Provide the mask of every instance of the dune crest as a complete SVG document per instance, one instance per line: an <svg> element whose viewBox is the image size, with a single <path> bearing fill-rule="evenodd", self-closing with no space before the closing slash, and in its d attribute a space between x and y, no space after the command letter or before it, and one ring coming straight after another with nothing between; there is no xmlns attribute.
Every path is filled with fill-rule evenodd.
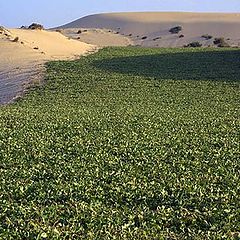
<svg viewBox="0 0 240 240"><path fill-rule="evenodd" d="M232 46L240 46L240 34L239 30L240 26L240 13L202 13L180 12L131 12L127 13L112 13L91 15L79 19L65 25L58 27L64 30L62 31L68 33L69 29L77 28L108 29L125 37L128 37L133 44L136 45L154 47L183 47L183 46L196 41L200 42L202 46L214 46L214 38L222 37L226 39L227 43ZM168 31L175 26L181 26L183 30L176 34L172 34ZM210 39L204 38L205 34L213 37Z"/></svg>

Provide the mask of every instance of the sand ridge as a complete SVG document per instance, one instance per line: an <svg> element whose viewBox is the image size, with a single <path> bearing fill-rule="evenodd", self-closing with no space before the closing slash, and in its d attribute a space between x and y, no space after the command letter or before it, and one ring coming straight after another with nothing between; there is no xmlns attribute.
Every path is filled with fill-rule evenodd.
<svg viewBox="0 0 240 240"><path fill-rule="evenodd" d="M133 45L136 45L152 47L182 47L190 42L199 41L204 46L214 46L214 38L224 37L228 44L232 46L240 46L240 34L239 30L240 26L240 13L202 13L180 12L132 12L128 13L112 13L91 15L79 19L65 25L58 27L63 29L63 33L69 31L69 29L85 28L94 29L108 29L125 37L129 38ZM178 34L172 34L168 31L175 26L182 26L182 31ZM204 35L212 35L212 40L207 40L202 37Z"/></svg>
<svg viewBox="0 0 240 240"><path fill-rule="evenodd" d="M66 29L61 29L60 31L66 36L76 40L80 40L81 41L89 44L93 44L101 47L112 46L125 46L134 45L133 41L128 37L124 36L117 32L109 29L105 29L87 28L88 29L82 28L70 28Z"/></svg>

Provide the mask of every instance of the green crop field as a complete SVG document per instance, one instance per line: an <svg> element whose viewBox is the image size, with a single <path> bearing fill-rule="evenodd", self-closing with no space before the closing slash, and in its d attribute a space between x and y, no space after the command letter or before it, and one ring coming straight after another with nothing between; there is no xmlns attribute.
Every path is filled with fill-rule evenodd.
<svg viewBox="0 0 240 240"><path fill-rule="evenodd" d="M172 239L240 239L240 162L239 158L240 100L240 51L236 49L152 49L133 47L124 48L106 48L98 52L75 61L63 61L47 63L46 84L29 91L22 99L10 105L0 107L0 239Z"/></svg>

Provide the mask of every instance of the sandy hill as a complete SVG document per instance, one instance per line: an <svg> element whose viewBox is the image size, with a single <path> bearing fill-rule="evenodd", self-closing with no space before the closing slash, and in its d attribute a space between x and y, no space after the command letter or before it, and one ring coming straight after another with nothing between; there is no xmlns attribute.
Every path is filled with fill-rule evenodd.
<svg viewBox="0 0 240 240"><path fill-rule="evenodd" d="M214 38L224 37L226 42L231 45L238 46L240 45L240 13L233 13L229 14L221 13L195 13L173 12L138 12L134 13L120 13L98 14L85 17L59 27L59 28L63 29L63 33L72 36L76 31L76 29L106 29L111 30L113 34L128 37L132 43L136 45L149 46L169 47L182 46L194 41L199 41L204 46L213 45ZM178 33L173 34L168 30L181 25L182 30ZM95 40L95 44L97 43L94 33L89 33L87 42L92 43L91 38ZM80 39L84 41L86 32L79 35ZM212 36L211 40L203 37L203 35ZM72 29L72 35L70 29Z"/></svg>
<svg viewBox="0 0 240 240"><path fill-rule="evenodd" d="M41 75L43 71L43 63L49 60L59 60L76 58L77 56L82 55L94 50L96 47L88 44L70 39L59 33L41 30L6 29L0 26L0 104L9 102L15 97L20 94L29 83L41 79Z"/></svg>

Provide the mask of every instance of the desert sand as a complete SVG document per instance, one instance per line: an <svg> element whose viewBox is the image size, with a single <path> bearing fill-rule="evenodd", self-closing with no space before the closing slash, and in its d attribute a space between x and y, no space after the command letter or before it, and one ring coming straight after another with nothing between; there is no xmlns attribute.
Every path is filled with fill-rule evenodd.
<svg viewBox="0 0 240 240"><path fill-rule="evenodd" d="M0 104L8 103L19 96L31 83L38 83L41 81L44 71L44 62L52 60L63 60L76 58L95 50L96 46L91 45L70 39L59 33L41 30L6 29L2 27L0 29Z"/></svg>
<svg viewBox="0 0 240 240"><path fill-rule="evenodd" d="M72 28L68 28L66 29L62 29L61 32L68 37L73 38L71 39L79 40L86 43L96 45L100 47L115 46L123 46L134 45L134 42L129 38L109 29L105 29L87 28L88 29L82 28L76 28L78 29Z"/></svg>
<svg viewBox="0 0 240 240"><path fill-rule="evenodd" d="M198 41L204 46L214 46L213 42L215 38L224 37L227 43L232 46L240 46L240 13L233 13L229 14L225 13L216 13L164 12L137 12L135 13L120 13L98 14L84 17L62 26L58 27L58 29L62 29L63 33L74 38L77 38L76 33L78 29L95 29L96 33L100 29L104 29L105 34L109 34L107 30L111 31L110 33L124 37L129 39L130 43L126 43L125 45L131 44L136 45L154 47L181 47L191 42ZM80 39L89 43L97 43L98 36L91 30L87 39L84 32L78 35ZM176 26L181 26L183 30L176 34L169 33L169 30ZM105 36L106 40L105 45L112 45L112 39ZM201 36L208 35L212 36L212 39L206 39Z"/></svg>

